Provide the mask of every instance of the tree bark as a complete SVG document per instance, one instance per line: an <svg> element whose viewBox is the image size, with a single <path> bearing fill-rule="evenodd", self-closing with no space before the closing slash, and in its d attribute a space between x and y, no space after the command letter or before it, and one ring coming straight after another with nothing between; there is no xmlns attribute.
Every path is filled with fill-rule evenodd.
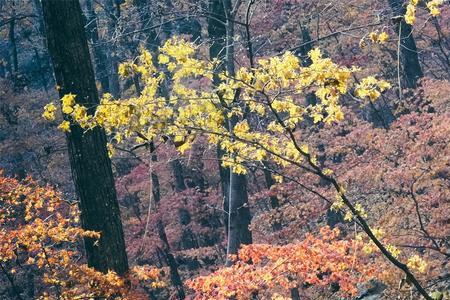
<svg viewBox="0 0 450 300"><path fill-rule="evenodd" d="M167 265L169 266L171 281L175 287L177 292L177 297L181 300L185 299L185 294L183 284L180 276L178 270L178 264L174 256L171 252L170 248L163 223L160 218L157 223L159 237L163 243L163 248L162 250L164 254Z"/></svg>
<svg viewBox="0 0 450 300"><path fill-rule="evenodd" d="M112 270L121 275L128 271L128 264L122 227L111 165L106 146L106 136L103 130L98 127L86 132L78 125L71 125L67 138L72 175L80 202L81 220L84 229L97 231L101 233L101 239L97 242L90 238L84 239L88 265L103 273ZM88 113L93 113L99 100L96 88L93 69L90 59L88 46L84 29L84 21L78 0L42 0L42 5L49 52L53 65L56 82L59 87L60 96L70 93L75 94L77 103L91 107Z"/></svg>
<svg viewBox="0 0 450 300"><path fill-rule="evenodd" d="M404 5L404 0L388 0L390 6L395 16L396 29L399 34L400 44L400 56L401 76L406 88L413 88L417 87L417 83L420 78L423 77L423 73L420 64L416 45L414 37L412 33L412 26L406 23L403 17L406 12L406 8ZM396 17L401 16L401 19Z"/></svg>

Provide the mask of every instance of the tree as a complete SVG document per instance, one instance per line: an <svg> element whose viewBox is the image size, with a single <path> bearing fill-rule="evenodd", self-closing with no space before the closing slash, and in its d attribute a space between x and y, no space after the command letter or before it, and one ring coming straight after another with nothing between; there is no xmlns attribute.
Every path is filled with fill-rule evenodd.
<svg viewBox="0 0 450 300"><path fill-rule="evenodd" d="M117 29L117 25L121 14L120 1L107 0L103 3L106 12L109 17L107 20L107 27L108 37L111 38L112 42L109 46L106 55L107 55L108 69L109 88L108 92L109 92L116 98L120 97L120 89L118 71L118 58L117 54L118 48L117 41L114 37Z"/></svg>
<svg viewBox="0 0 450 300"><path fill-rule="evenodd" d="M230 172L230 168L225 168L219 165L224 205L226 230L228 235L227 250L227 255L236 255L241 244L249 244L253 241L249 227L251 219L250 211L248 207L247 179L245 175ZM218 74L226 70L230 76L234 76L234 66L235 62L234 57L234 18L237 11L238 7L232 8L232 4L230 0L210 0L209 7L211 16L208 20L208 31L212 42L209 50L211 59L216 58L223 61L215 71L215 85L219 84ZM238 119L234 116L228 120L228 128L231 133ZM218 150L219 162L224 158L224 153L219 144ZM235 103L239 102L239 92L236 91ZM231 263L231 260L226 263Z"/></svg>
<svg viewBox="0 0 450 300"><path fill-rule="evenodd" d="M102 44L99 44L99 39L98 24L97 15L95 9L94 4L92 0L86 0L86 6L87 14L86 12L87 21L87 25L86 29L91 42L93 46L93 55L95 63L96 69L96 74L101 86L102 92L109 92L109 83L107 67L107 58Z"/></svg>
<svg viewBox="0 0 450 300"><path fill-rule="evenodd" d="M415 88L418 81L423 75L418 56L418 52L412 30L412 24L409 24L403 17L407 11L404 5L404 0L389 0L389 4L395 16L394 20L396 25L396 31L398 32L399 44L399 53L398 53L400 60L401 68L400 72L403 80L407 88ZM401 89L398 93L402 93Z"/></svg>
<svg viewBox="0 0 450 300"><path fill-rule="evenodd" d="M196 291L195 299L273 299L300 299L296 290L291 288L300 285L309 285L326 286L331 284L340 287L332 293L338 292L343 296L356 295L358 291L356 285L376 277L380 271L374 266L366 265L367 256L355 255L358 251L362 253L363 243L350 240L337 240L339 233L338 229L331 230L327 227L323 227L317 237L309 234L305 238L302 242L283 246L278 246L263 244L246 245L239 251L238 260L233 266L223 268L207 276L200 276L188 282L188 286ZM325 299L327 291L322 291L321 299ZM290 294L291 298L283 298L280 294ZM326 258L327 264L323 263ZM278 294L280 298L275 297Z"/></svg>
<svg viewBox="0 0 450 300"><path fill-rule="evenodd" d="M280 237L304 239L305 231L317 230L316 222L324 223L323 209L335 201L333 208L344 212L347 223L339 224L348 239L350 232L344 229L359 224L370 239L368 247L379 252L406 275L408 281L412 282L423 296L430 298L420 283L424 277L412 273L423 269L418 255L406 263L407 255L418 250L406 251L399 255L390 238L381 240L376 234L379 222L374 218L369 195L363 198L357 193L352 178L342 180L342 173L346 168L336 167L337 176L328 168L333 165L326 162L323 143L347 135L348 131L331 131L351 110L355 111L354 102L365 104L376 100L390 84L371 76L358 79L355 74L384 71L366 61L356 61L352 55L345 57L343 49L323 55L317 48L307 52L311 63L302 65L299 59L290 53L278 54L282 48L275 48L277 54L273 55L273 47L262 48L258 44L256 55L262 57L249 67L245 67L245 55L234 55L233 60L242 67L232 71L228 59L222 61L228 72L217 72L218 61L206 59L200 45L193 45L176 38L167 42L156 54L142 51L140 57L121 66L122 73L139 74L143 89L139 96L117 101L106 96L93 118L77 120L88 130L96 125L104 126L110 135L112 142L119 150L121 139L138 143L133 149L147 140L156 141L158 149L165 142L164 148L175 146L187 159L194 151L188 144L200 145L207 140L213 150L217 144L225 152L222 156L222 166L232 169L233 173L244 175L248 170L252 191L261 191L259 184L262 180L259 168L263 168L266 161L273 164L272 172L280 175L272 177L277 182L269 192L279 200L280 208L274 215L273 220L281 220L284 229L278 233ZM390 36L384 31L379 34L379 28L368 34L362 30L363 40L372 41L373 50L389 50L396 60L395 51L385 48L390 45L395 47L396 43L386 43ZM309 209L315 204L302 197L315 189L326 193L312 212L317 214L311 216ZM246 43L231 43L228 33L226 46L227 58L234 52L230 46L235 46L238 54L244 49ZM319 139L324 132L333 132L332 136L318 142L317 149L306 146L316 135ZM294 191L285 192L279 187L280 178L297 187ZM256 219L270 206L253 202ZM257 241L266 240L278 243L286 243L285 239L270 240L256 232ZM318 29L313 40L317 45L326 38ZM314 93L317 100L314 104L305 101L307 93ZM424 192L417 185L411 194L420 202L418 195ZM330 36L347 38L332 29L334 22L329 26ZM164 84L168 88L168 97L161 97L159 90ZM178 199L168 199L166 207L172 208ZM161 153L163 160L173 158L175 154ZM425 231L429 232L428 220L426 216L423 223ZM364 149L355 149L355 154L360 156ZM332 163L339 163L339 158L331 157ZM232 32L233 28L225 25L226 32ZM245 26L246 23L236 22L236 27ZM257 46L258 31L253 40ZM76 109L67 104L65 110ZM338 64L332 62L331 57L336 57ZM214 85L213 77L221 80ZM361 68L349 67L359 63ZM173 232L168 226L168 233L171 237ZM315 270L310 270L308 275L313 276ZM372 175L368 171L362 179ZM388 192L394 197L396 190ZM229 23L231 18L225 18L225 23ZM156 55L159 66L155 65ZM350 44L352 52L356 48ZM350 155L348 150L342 155ZM419 213L424 209L419 206Z"/></svg>
<svg viewBox="0 0 450 300"><path fill-rule="evenodd" d="M114 271L109 271L105 274L95 270L79 262L79 256L77 244L81 237L100 238L99 233L81 229L79 225L79 213L76 207L62 197L62 193L49 186L41 186L29 176L22 181L12 178L5 177L0 168L0 223L2 227L0 238L2 242L0 249L0 273L5 276L10 288L11 299L90 299L94 298L107 299L114 297L131 299L146 299L142 289L145 285L153 289L164 286L163 282L159 280L160 271L147 265L134 267L124 276L118 276ZM0 276L0 282L3 283L4 277Z"/></svg>
<svg viewBox="0 0 450 300"><path fill-rule="evenodd" d="M98 127L86 132L78 125L70 125L70 131L66 133L72 174L79 200L83 229L101 232L101 237L97 245L93 239L85 238L85 246L88 264L99 271L106 272L111 269L119 274L123 274L128 271L128 265L119 208L117 200L110 160L107 153L105 132ZM84 23L79 2L75 0L60 1L56 0L44 0L42 3L48 47L60 96L71 94L71 102L91 107L99 103L94 76L84 29ZM93 113L94 109L90 109L88 113Z"/></svg>
<svg viewBox="0 0 450 300"><path fill-rule="evenodd" d="M12 8L12 14L11 19L9 25L9 35L10 51L10 55L12 63L12 68L13 76L16 76L18 72L18 57L16 39L15 32L16 20L16 16L15 1L13 0L11 4Z"/></svg>
<svg viewBox="0 0 450 300"><path fill-rule="evenodd" d="M387 244L383 244L366 221L367 214L360 203L353 203L345 189L332 171L322 168L315 154L298 140L298 125L307 117L318 123L329 124L343 120L343 112L339 99L352 88L356 96L365 101L376 101L391 84L370 75L353 86L350 79L358 69L341 66L324 57L319 49L310 50L311 66L302 67L298 58L289 51L280 56L259 60L258 66L253 69L242 67L234 74L233 67L228 66L227 71L219 76L227 80L216 89L199 91L185 84L187 78L212 82L215 63L200 60L194 57L197 51L194 45L181 39L174 38L166 42L160 49L159 61L168 68L174 81L169 103L156 96L157 88L166 77L152 64L152 55L144 50L136 63L127 63L121 67L124 75L131 70L138 70L146 83L141 97L118 101L107 96L97 108L97 113L93 118L79 117L73 102L63 101L63 111L76 110L70 115L87 129L100 125L115 134L116 139L129 136L137 131L148 140L164 135L174 136L176 140L188 137L192 141L198 135L207 137L210 144L219 143L226 152L222 162L223 166L229 167L234 175L246 174L248 166L268 160L282 167L290 166L327 183L335 191L337 200L333 205L334 209L343 210L350 220L354 218L371 241L385 258L405 274L407 280L427 299L431 298L407 265L398 260ZM244 115L246 108L255 113L273 120L268 125L252 129L246 119L238 121L234 118ZM312 88L319 102L315 105L307 108L293 98L308 91ZM246 106L235 105L236 91L239 91L242 100ZM233 196L230 192L230 214L234 208L231 204ZM184 152L191 143L187 143L179 152ZM289 94L295 86L297 90L295 95ZM234 183L231 176L230 187ZM231 117L236 121L228 122ZM231 248L229 241L228 254Z"/></svg>
<svg viewBox="0 0 450 300"><path fill-rule="evenodd" d="M171 250L169 242L167 236L164 224L160 215L157 218L156 224L158 235L162 243L162 247L161 251L170 271L170 278L172 283L175 287L178 299L182 300L185 299L185 293L180 275L179 276L178 264ZM160 193L160 185L158 176L156 172L152 168L150 176L151 178L152 194L153 200L155 204L155 209L157 210L161 200ZM151 164L156 163L158 159L155 150L156 150L153 142L150 142L149 144L151 159ZM150 214L148 214L147 218L147 225L149 221ZM150 210L151 206L150 204L149 208Z"/></svg>

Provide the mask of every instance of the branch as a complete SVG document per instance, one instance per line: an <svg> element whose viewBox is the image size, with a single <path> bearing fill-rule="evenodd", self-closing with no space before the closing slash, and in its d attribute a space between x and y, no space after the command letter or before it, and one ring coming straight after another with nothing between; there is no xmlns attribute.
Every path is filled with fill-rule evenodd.
<svg viewBox="0 0 450 300"><path fill-rule="evenodd" d="M37 18L38 16L34 14L20 14L22 15L17 15L13 17L7 19L0 22L0 27L4 26L14 21L16 21L28 18Z"/></svg>
<svg viewBox="0 0 450 300"><path fill-rule="evenodd" d="M376 22L362 25L348 28L335 32L329 34L300 44L287 50L292 52L304 46L315 43L319 41L334 37L341 34L352 31L369 27L372 27L377 26L382 24L381 20ZM277 54L281 56L282 53ZM285 52L284 50L283 53Z"/></svg>
<svg viewBox="0 0 450 300"><path fill-rule="evenodd" d="M277 121L287 132L295 148L302 156L306 158L310 166L314 170L314 174L318 175L319 177L332 184L335 189L340 195L344 204L348 207L352 214L356 217L365 233L369 236L370 239L387 259L398 268L404 272L408 281L412 283L420 294L427 300L433 300L433 298L429 295L409 269L406 264L403 263L396 259L386 248L374 234L372 230L365 220L356 209L343 191L342 187L334 177L326 175L322 172L321 168L314 163L310 154L303 151L297 142L295 136L290 128L285 125L274 108L273 108L268 95L263 92L261 92L267 100L267 104L276 117Z"/></svg>

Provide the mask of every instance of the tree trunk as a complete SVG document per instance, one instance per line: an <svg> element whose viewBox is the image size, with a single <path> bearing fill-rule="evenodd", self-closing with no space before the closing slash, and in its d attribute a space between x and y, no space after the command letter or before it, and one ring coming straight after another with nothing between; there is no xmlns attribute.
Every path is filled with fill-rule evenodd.
<svg viewBox="0 0 450 300"><path fill-rule="evenodd" d="M109 82L108 84L109 88L108 92L116 99L119 98L121 93L120 88L118 70L119 60L117 54L117 45L118 41L114 37L117 25L118 19L120 16L120 5L116 2L112 0L107 0L105 4L106 9L109 16L107 24L108 38L112 39L108 44L107 58L108 68L108 78Z"/></svg>
<svg viewBox="0 0 450 300"><path fill-rule="evenodd" d="M215 58L219 59L221 61L214 73L213 81L216 86L220 84L219 74L225 70L224 60L225 56L225 50L226 28L225 24L226 20L224 8L222 0L209 0L209 11L211 16L208 20L208 33L210 41L210 45L209 52L211 60ZM217 144L217 154L219 165L219 171L221 187L223 198L224 221L226 234L228 235L228 212L229 202L228 200L230 171L229 168L224 168L221 163L221 159L225 153Z"/></svg>
<svg viewBox="0 0 450 300"><path fill-rule="evenodd" d="M313 48L313 43L311 42L311 38L310 33L308 28L302 25L300 25L300 39L302 46L297 49L296 54L300 59L303 67L309 67L312 63L312 61L308 54ZM313 92L306 94L306 99L307 105L313 105L317 104L317 99L314 93Z"/></svg>
<svg viewBox="0 0 450 300"><path fill-rule="evenodd" d="M171 281L176 289L178 298L181 299L185 299L185 293L183 285L178 269L178 264L174 256L171 251L170 247L165 230L165 227L160 217L158 217L157 223L157 227L158 235L163 244L163 249L160 251L162 252L167 265L169 266L170 274ZM156 206L160 203L160 186L158 177L157 173L152 170L151 174L152 188L152 192ZM154 143L150 141L150 148L151 162L156 163L158 159L155 151L156 149Z"/></svg>
<svg viewBox="0 0 450 300"><path fill-rule="evenodd" d="M109 66L109 70L108 72L109 76L109 81L108 85L109 87L109 91L111 94L115 99L119 99L121 94L119 81L118 68L119 62L118 64L118 59L113 49L109 54L108 56Z"/></svg>
<svg viewBox="0 0 450 300"><path fill-rule="evenodd" d="M188 226L191 222L192 218L189 210L182 208L178 210L179 219L182 226L181 249L185 249L198 248L198 244L195 242L194 235L192 231ZM179 158L176 158L170 162L170 166L174 177L174 188L176 192L180 192L184 191L189 188L186 184L185 179L185 169ZM201 189L201 186L196 186L196 188ZM184 201L181 198L180 201Z"/></svg>
<svg viewBox="0 0 450 300"><path fill-rule="evenodd" d="M42 13L42 9L41 5L40 0L33 0L34 8L35 11L37 16L38 16L38 30L39 34L43 36L45 35L45 31L44 27L45 27L43 18Z"/></svg>
<svg viewBox="0 0 450 300"><path fill-rule="evenodd" d="M293 288L290 290L291 298L293 300L300 300L300 296L298 288Z"/></svg>
<svg viewBox="0 0 450 300"><path fill-rule="evenodd" d="M78 125L71 125L71 131L67 135L70 162L76 190L80 201L81 221L84 229L97 231L101 233L101 237L97 244L94 239L84 239L88 265L99 271L106 272L111 269L121 275L128 271L128 264L122 227L111 165L106 146L106 136L103 130L98 127L86 132ZM82 13L78 0L42 0L43 12L49 53L53 64L56 82L59 87L60 96L70 93L75 94L77 103L91 107L99 103L91 61L85 33ZM94 106L88 113L94 113Z"/></svg>
<svg viewBox="0 0 450 300"><path fill-rule="evenodd" d="M33 48L38 65L39 70L42 84L47 94L48 88L49 83L47 78L49 73L48 70L52 69L51 68L49 60L48 55L45 50L46 46L45 39L45 28L44 21L42 13L42 6L40 0L33 0L34 6L34 11L37 16L38 20L38 31L41 38L42 36L42 44L43 48L41 49L35 46ZM39 50L43 53L41 55Z"/></svg>
<svg viewBox="0 0 450 300"><path fill-rule="evenodd" d="M183 167L179 159L177 158L170 162L170 167L171 167L174 178L174 188L176 192L180 192L186 190L187 187L186 187L183 174Z"/></svg>
<svg viewBox="0 0 450 300"><path fill-rule="evenodd" d="M167 265L169 266L171 281L175 287L177 292L178 299L185 299L185 294L183 284L180 276L178 270L178 264L175 258L171 252L170 248L163 223L160 218L157 223L158 231L159 236L163 243L163 251Z"/></svg>
<svg viewBox="0 0 450 300"><path fill-rule="evenodd" d="M251 219L250 211L248 207L247 179L245 175L230 172L229 189L229 198L228 221L227 259L227 265L231 265L230 255L236 255L241 244L252 244L252 236L249 227Z"/></svg>
<svg viewBox="0 0 450 300"><path fill-rule="evenodd" d="M219 165L220 171L221 184L223 196L223 206L225 213L225 218L226 232L228 237L227 246L227 266L232 263L229 259L229 255L236 255L241 244L250 244L252 241L252 237L249 227L251 219L250 211L248 207L247 180L246 176L233 173L229 168L224 168ZM220 82L218 74L226 70L232 77L235 73L234 64L234 25L231 14L231 0L209 0L209 9L211 16L208 21L208 32L211 40L210 53L210 59L217 58L223 61L216 70L214 76L214 82L217 86ZM226 121L230 132L237 122L237 118L232 118ZM218 145L218 152L219 164L224 154Z"/></svg>
<svg viewBox="0 0 450 300"><path fill-rule="evenodd" d="M225 66L224 64L225 58L226 20L224 8L222 0L209 0L209 11L211 16L208 20L208 33L210 40L210 45L209 52L211 60L215 58L219 59L221 62L216 69L213 76L214 85L218 86L220 83L219 74L225 70ZM219 171L223 202L223 207L224 215L223 219L225 226L226 235L228 236L228 231L229 191L229 187L230 169L222 166L221 160L225 152L217 144L217 154L219 166Z"/></svg>
<svg viewBox="0 0 450 300"><path fill-rule="evenodd" d="M251 220L251 216L248 204L247 177L242 174L236 174L230 170L229 175L228 211L228 232L227 255L227 266L233 264L229 256L236 255L241 244L252 244L252 236L249 227ZM234 13L232 10L232 5L231 0L222 0L226 19L226 40L225 60L226 70L230 77L234 77L235 73L234 56L235 56L234 45L235 30L234 27ZM228 128L231 133L238 121L237 116L232 116L228 121ZM236 97L234 105L238 105L238 95L239 91L236 91Z"/></svg>
<svg viewBox="0 0 450 300"><path fill-rule="evenodd" d="M17 46L15 34L16 16L15 5L15 1L13 1L12 4L12 13L11 20L9 24L9 35L10 53L10 57L12 65L12 72L13 77L17 75L18 73L18 61Z"/></svg>
<svg viewBox="0 0 450 300"><path fill-rule="evenodd" d="M265 179L266 187L269 190L275 184L275 180L274 180L270 171L266 168L262 171L264 171L264 175ZM277 209L280 205L277 197L275 196L270 196L270 204L272 209ZM278 231L282 229L281 223L278 221L272 225L272 227L274 231ZM268 166L268 162L264 162L264 166Z"/></svg>
<svg viewBox="0 0 450 300"><path fill-rule="evenodd" d="M97 17L95 10L93 6L92 0L86 0L87 20L87 25L86 29L92 46L96 75L100 83L103 93L110 91L109 84L107 62L107 58L104 49L103 45L99 45L99 39Z"/></svg>
<svg viewBox="0 0 450 300"><path fill-rule="evenodd" d="M40 57L38 49L35 47L33 47L33 50L36 62L40 75L41 83L44 88L44 89L47 93L47 88L48 84L47 82L45 69L44 69L41 57Z"/></svg>
<svg viewBox="0 0 450 300"><path fill-rule="evenodd" d="M6 70L4 61L1 58L0 61L0 78L5 78L6 74Z"/></svg>
<svg viewBox="0 0 450 300"><path fill-rule="evenodd" d="M393 12L395 17L402 16L402 18L395 18L396 28L398 34L399 32L400 46L400 54L401 76L406 88L415 88L419 79L424 76L419 61L417 49L414 37L412 33L412 26L406 23L403 17L406 13L406 9L404 5L404 0L388 0L390 6Z"/></svg>

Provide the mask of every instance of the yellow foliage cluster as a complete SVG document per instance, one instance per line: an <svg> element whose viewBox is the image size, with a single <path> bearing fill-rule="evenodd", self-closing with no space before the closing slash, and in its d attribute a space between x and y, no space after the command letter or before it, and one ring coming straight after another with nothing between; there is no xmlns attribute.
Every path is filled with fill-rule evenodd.
<svg viewBox="0 0 450 300"><path fill-rule="evenodd" d="M365 36L360 40L359 45L360 48L363 49L367 46L367 42L365 41L369 40L369 42L376 44L380 44L380 45L384 44L389 41L390 36L389 35L389 34L384 31L383 31L380 33L378 33L378 29L377 31L373 31L368 34L368 36Z"/></svg>
<svg viewBox="0 0 450 300"><path fill-rule="evenodd" d="M419 4L419 0L410 0L410 1L407 6L405 16L404 16L406 24L414 25L416 20L416 8ZM439 16L441 12L440 10L440 6L444 5L444 0L431 0L426 2L426 6L429 10L429 14L434 17Z"/></svg>
<svg viewBox="0 0 450 300"><path fill-rule="evenodd" d="M378 99L381 95L382 92L392 87L391 86L388 82L387 82L383 80L377 80L374 76L370 76L361 80L361 82L356 86L355 95L360 98L366 98L366 97L370 99L370 101L374 101Z"/></svg>
<svg viewBox="0 0 450 300"><path fill-rule="evenodd" d="M135 62L127 62L120 66L120 76L139 74L143 84L143 90L139 96L119 100L106 93L92 116L87 113L88 108L75 104L75 95L69 94L62 98L62 110L71 120L87 130L97 126L102 126L112 138L111 143L119 143L131 138L140 143L160 138L166 141L169 137L174 143L181 144L177 149L182 152L190 148L191 144L198 135L207 135L210 145L218 145L227 153L223 158L223 166L232 168L234 173L245 173L244 161L254 161L271 160L283 166L300 163L305 155L286 133L293 130L307 117L312 118L314 122L332 123L343 119L344 115L339 102L340 97L348 92L353 86L351 77L359 69L343 67L324 57L318 48L309 53L312 63L309 67L302 67L299 58L289 52L282 55L260 60L255 68L241 67L233 77L226 72L220 73L221 83L215 87L213 83L213 75L216 67L220 62L216 60L212 62L200 58L195 45L179 38L174 38L167 41L159 50L157 68L151 53L141 48L141 54ZM373 102L389 85L385 82L369 77L356 86L358 95L362 97L368 96ZM269 119L268 125L256 127L248 123L245 117L248 113ZM305 104L304 98L307 93L314 93L318 100L317 104ZM43 115L48 119L54 118L55 106L48 104ZM65 131L70 130L70 124L66 120L58 127ZM238 120L233 124L229 123L230 119ZM238 94L240 101L235 101Z"/></svg>

